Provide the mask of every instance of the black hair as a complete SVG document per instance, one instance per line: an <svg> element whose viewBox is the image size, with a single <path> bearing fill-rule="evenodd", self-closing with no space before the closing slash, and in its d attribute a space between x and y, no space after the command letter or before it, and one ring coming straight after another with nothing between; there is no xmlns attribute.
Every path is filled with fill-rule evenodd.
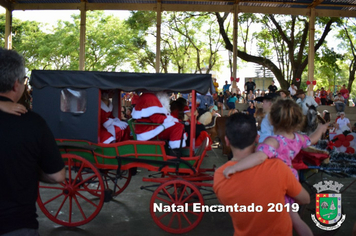
<svg viewBox="0 0 356 236"><path fill-rule="evenodd" d="M177 109L178 113L178 118L179 120L183 120L184 118L184 109L185 105L181 102L177 100L172 102L171 101L170 108L171 112L176 111Z"/></svg>
<svg viewBox="0 0 356 236"><path fill-rule="evenodd" d="M256 125L255 120L252 116L240 113L236 113L228 117L226 124L226 134L227 138L229 141L231 146L235 148L242 149L246 148L254 143L257 135L257 129Z"/></svg>
<svg viewBox="0 0 356 236"><path fill-rule="evenodd" d="M182 105L185 106L187 105L187 100L185 98L181 97L179 97L176 101Z"/></svg>

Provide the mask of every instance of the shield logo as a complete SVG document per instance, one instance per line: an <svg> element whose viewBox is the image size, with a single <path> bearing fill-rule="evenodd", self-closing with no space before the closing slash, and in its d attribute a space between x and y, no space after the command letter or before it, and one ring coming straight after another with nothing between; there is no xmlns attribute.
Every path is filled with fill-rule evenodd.
<svg viewBox="0 0 356 236"><path fill-rule="evenodd" d="M334 224L339 221L342 215L341 214L341 194L327 193L320 193L316 194L316 217L319 222L325 225L330 225Z"/></svg>

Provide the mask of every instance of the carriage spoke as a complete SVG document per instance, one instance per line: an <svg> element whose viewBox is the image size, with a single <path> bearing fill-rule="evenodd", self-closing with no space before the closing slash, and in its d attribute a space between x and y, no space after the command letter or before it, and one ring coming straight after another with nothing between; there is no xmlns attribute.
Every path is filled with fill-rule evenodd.
<svg viewBox="0 0 356 236"><path fill-rule="evenodd" d="M169 204L173 203L168 200L164 199L163 199L157 196L156 199L164 202L168 204Z"/></svg>
<svg viewBox="0 0 356 236"><path fill-rule="evenodd" d="M81 213L85 221L86 218L87 220L87 218L84 212L83 211L82 207L80 205L76 196L73 197L79 209L79 210Z"/></svg>
<svg viewBox="0 0 356 236"><path fill-rule="evenodd" d="M72 197L70 197L69 200L69 223L73 222L72 221Z"/></svg>
<svg viewBox="0 0 356 236"><path fill-rule="evenodd" d="M159 217L158 216L158 220L160 220L164 218L166 216L170 214L171 214L171 212L167 212L165 213Z"/></svg>
<svg viewBox="0 0 356 236"><path fill-rule="evenodd" d="M95 178L96 176L94 173L92 176L88 177L85 179L81 181L74 186L74 188L77 188L78 186L83 184L91 179Z"/></svg>
<svg viewBox="0 0 356 236"><path fill-rule="evenodd" d="M50 199L43 203L45 205L49 203L63 195L63 193L61 193L56 196Z"/></svg>
<svg viewBox="0 0 356 236"><path fill-rule="evenodd" d="M46 189L53 189L60 190L64 190L65 188L60 187L46 186L39 186L39 188Z"/></svg>
<svg viewBox="0 0 356 236"><path fill-rule="evenodd" d="M179 202L181 202L187 187L186 185L185 185L180 197Z"/></svg>
<svg viewBox="0 0 356 236"><path fill-rule="evenodd" d="M178 220L178 226L180 230L182 227L181 217L179 213L177 214Z"/></svg>
<svg viewBox="0 0 356 236"><path fill-rule="evenodd" d="M175 198L176 202L178 199L178 195L177 197L178 192L177 194L178 190L175 182L174 184L174 188Z"/></svg>
<svg viewBox="0 0 356 236"><path fill-rule="evenodd" d="M97 189L98 190L94 189L78 189L75 191L80 192L89 192L91 194L102 192L103 192L106 190L100 189L101 190Z"/></svg>
<svg viewBox="0 0 356 236"><path fill-rule="evenodd" d="M69 177L69 184L73 183L72 182L72 178L71 180L72 175L71 170L68 171ZM72 159L70 158L68 158L68 168L72 166L71 165Z"/></svg>
<svg viewBox="0 0 356 236"><path fill-rule="evenodd" d="M171 202L174 202L174 200L169 192L164 188L162 189L171 200Z"/></svg>
<svg viewBox="0 0 356 236"><path fill-rule="evenodd" d="M192 224L184 212L182 212L183 217L184 217L189 224L190 226Z"/></svg>
<svg viewBox="0 0 356 236"><path fill-rule="evenodd" d="M182 204L189 200L193 195L196 195L196 193L194 192L192 193L188 196L182 201Z"/></svg>
<svg viewBox="0 0 356 236"><path fill-rule="evenodd" d="M171 225L173 222L175 215L175 213L173 213L171 218L167 226L170 227L171 227Z"/></svg>
<svg viewBox="0 0 356 236"><path fill-rule="evenodd" d="M92 205L95 207L98 207L98 205L94 204L92 201L85 197L81 194L78 192L76 192L76 194Z"/></svg>
<svg viewBox="0 0 356 236"><path fill-rule="evenodd" d="M105 188L108 189L109 189L108 178L105 174L104 176L104 180Z"/></svg>
<svg viewBox="0 0 356 236"><path fill-rule="evenodd" d="M58 215L63 206L66 201L68 197L69 196L65 196L65 197L58 210L57 211L56 215L55 213L55 217L56 219Z"/></svg>
<svg viewBox="0 0 356 236"><path fill-rule="evenodd" d="M80 167L76 175L75 179L79 179L78 178L82 171L84 167L84 162L82 162Z"/></svg>

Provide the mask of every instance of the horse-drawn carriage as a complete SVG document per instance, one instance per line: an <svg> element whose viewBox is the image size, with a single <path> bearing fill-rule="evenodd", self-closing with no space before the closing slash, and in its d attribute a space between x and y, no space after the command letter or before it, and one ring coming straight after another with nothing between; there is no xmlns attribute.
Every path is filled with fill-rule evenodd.
<svg viewBox="0 0 356 236"><path fill-rule="evenodd" d="M119 116L121 109L121 91L134 91L139 92L150 91L155 92L159 91L188 93L192 91L192 114L195 110L195 92L206 94L212 87L211 75L183 74L148 74L105 72L59 71L33 71L31 77L31 83L33 87L33 110L41 115L47 122L55 137L66 166L66 179L62 184L52 185L40 183L39 190L38 205L47 217L56 223L66 226L77 226L85 224L92 220L101 210L103 203L122 193L128 185L137 168L142 168L159 173L142 179L146 182L155 183L155 188L148 208L154 221L162 229L171 233L185 233L197 226L202 218L204 212L194 212L192 208L194 203L204 204L203 194L198 189L206 187L212 187L213 169L202 169L201 165L208 147L208 140L204 141L198 148L194 148L194 138L191 139L187 157L179 157L168 155L166 141L158 140L143 141L131 140L108 144L103 144L99 134L100 124L100 110L101 90L115 90L112 101L114 105L113 114ZM160 211L159 209L172 209L173 204L177 206L184 206L184 212ZM192 115L191 126L191 137L195 137L195 120Z"/></svg>

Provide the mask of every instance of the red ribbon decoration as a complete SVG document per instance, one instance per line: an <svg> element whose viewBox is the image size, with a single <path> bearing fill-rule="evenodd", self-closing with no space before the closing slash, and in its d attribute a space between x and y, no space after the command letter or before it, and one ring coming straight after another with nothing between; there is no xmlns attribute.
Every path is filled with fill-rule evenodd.
<svg viewBox="0 0 356 236"><path fill-rule="evenodd" d="M240 81L240 78L238 78L230 77L230 80L232 81L236 80L234 81L238 82Z"/></svg>
<svg viewBox="0 0 356 236"><path fill-rule="evenodd" d="M330 141L329 142L327 146L328 149L332 150L335 145L334 142Z"/></svg>
<svg viewBox="0 0 356 236"><path fill-rule="evenodd" d="M309 81L306 81L306 84L309 85L311 84L316 85L316 80L311 81L313 82Z"/></svg>

